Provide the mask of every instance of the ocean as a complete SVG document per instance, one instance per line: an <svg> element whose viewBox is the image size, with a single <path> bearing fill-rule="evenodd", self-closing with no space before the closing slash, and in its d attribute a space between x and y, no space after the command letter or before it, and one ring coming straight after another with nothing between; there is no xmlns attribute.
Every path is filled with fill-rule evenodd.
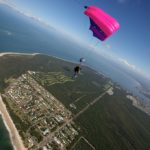
<svg viewBox="0 0 150 150"><path fill-rule="evenodd" d="M41 24L39 24L35 21L20 14L7 6L0 4L0 19L1 17L0 24L0 52L8 52L31 53L42 53L68 60L77 62L81 56L82 57L86 58L86 64L99 72L104 74L109 77L115 82L120 85L125 89L140 97L144 100L150 102L145 96L138 92L136 88L139 84L136 80L121 70L120 70L110 61L99 55L99 56L92 51L88 50L84 47L80 45L71 38L69 38L63 34L52 27L46 28ZM0 149L7 150L5 146L11 146L10 141L8 137L8 133L5 128L0 116L0 143Z"/></svg>
<svg viewBox="0 0 150 150"><path fill-rule="evenodd" d="M5 126L2 118L0 114L0 149L3 150L13 150L13 147L10 140L8 131L7 130Z"/></svg>
<svg viewBox="0 0 150 150"><path fill-rule="evenodd" d="M144 101L150 102L150 100L140 93L136 88L140 84L134 78L123 71L116 66L115 63L107 58L107 59L102 56L97 54L91 50L91 51L78 43L74 40L63 34L57 30L53 27L46 28L46 27L27 17L22 15L15 11L4 5L0 5L0 19L1 17L0 26L0 52L9 52L32 53L42 53L68 60L77 62L83 56L86 60L86 64L94 69L99 72L101 72L112 79L112 80L120 85L125 89L131 92L136 95L140 96Z"/></svg>

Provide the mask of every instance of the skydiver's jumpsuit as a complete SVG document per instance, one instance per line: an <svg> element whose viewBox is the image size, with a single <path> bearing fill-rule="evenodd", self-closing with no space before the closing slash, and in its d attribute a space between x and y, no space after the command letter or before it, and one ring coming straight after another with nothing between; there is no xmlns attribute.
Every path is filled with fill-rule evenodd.
<svg viewBox="0 0 150 150"><path fill-rule="evenodd" d="M77 65L74 69L74 77L77 77L80 71L80 67L78 66Z"/></svg>

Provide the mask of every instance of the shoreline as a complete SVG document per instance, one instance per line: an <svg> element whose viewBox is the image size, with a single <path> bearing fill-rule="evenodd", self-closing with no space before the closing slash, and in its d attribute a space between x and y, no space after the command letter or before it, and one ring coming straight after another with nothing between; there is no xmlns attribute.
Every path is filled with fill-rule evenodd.
<svg viewBox="0 0 150 150"><path fill-rule="evenodd" d="M27 150L24 145L20 135L19 135L18 131L15 126L15 125L12 120L3 101L0 93L0 106L1 104L0 111L0 115L1 115L6 128L7 128L7 130L9 133L10 140L14 149L15 150Z"/></svg>
<svg viewBox="0 0 150 150"><path fill-rule="evenodd" d="M58 59L63 61L71 63L75 65L79 65L79 61L75 61L71 60L73 61L69 60L55 56L47 54L41 53L25 53L11 52L2 52L1 54L0 52L0 57L7 55L20 55L33 56L40 55L44 55ZM87 67L88 67L94 71L95 71L100 74L107 77L107 78L111 78L107 76L102 73L103 72L98 71L90 66L91 65L86 64L82 64L82 66Z"/></svg>
<svg viewBox="0 0 150 150"><path fill-rule="evenodd" d="M11 132L5 120L2 112L0 110L0 115L2 119L6 129L8 131L10 142L14 150L17 150L15 145L13 144L11 136Z"/></svg>
<svg viewBox="0 0 150 150"><path fill-rule="evenodd" d="M24 55L31 56L40 55L44 55L48 56L59 59L65 61L76 64L80 63L77 61L73 61L62 58L55 56L47 54L41 53L25 53L11 52L2 52L1 54L0 52L0 57L7 55ZM84 64L83 66L88 66Z"/></svg>
<svg viewBox="0 0 150 150"><path fill-rule="evenodd" d="M2 52L1 54L0 52L0 57L7 55L29 55L34 56L39 54L41 53L24 53L10 52Z"/></svg>

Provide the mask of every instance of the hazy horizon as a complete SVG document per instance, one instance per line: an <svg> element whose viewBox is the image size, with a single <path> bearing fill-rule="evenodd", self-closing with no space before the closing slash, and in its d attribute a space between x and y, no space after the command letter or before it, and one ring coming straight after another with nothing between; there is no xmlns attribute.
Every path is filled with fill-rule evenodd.
<svg viewBox="0 0 150 150"><path fill-rule="evenodd" d="M119 59L113 56L103 49L97 51L93 45L89 46L77 40L65 33L59 31L52 27L48 26L44 26L38 21L36 21L20 13L13 9L10 10L9 5L0 5L1 11L0 15L2 20L0 27L0 37L1 43L0 48L0 52L23 52L38 53L42 53L54 56L73 61L77 61L81 57L86 57L86 64L95 69L103 73L111 78L116 82L120 82L121 86L126 86L126 88L132 86L140 85L140 81L150 87L150 80L139 71L138 71L131 65L123 59ZM133 80L133 85L128 85L124 82L124 78L131 80ZM109 52L109 47L107 47L107 48Z"/></svg>

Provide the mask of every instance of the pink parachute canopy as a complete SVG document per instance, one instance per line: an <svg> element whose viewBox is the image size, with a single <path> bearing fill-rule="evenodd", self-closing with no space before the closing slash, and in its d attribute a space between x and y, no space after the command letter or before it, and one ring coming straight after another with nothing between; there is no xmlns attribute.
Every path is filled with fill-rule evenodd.
<svg viewBox="0 0 150 150"><path fill-rule="evenodd" d="M91 22L90 31L91 29L93 33L93 37L94 36L101 40L102 41L103 41L113 34L116 30L118 30L120 26L118 22L112 17L106 13L101 9L95 6L88 6L84 13L86 15L90 18L90 24Z"/></svg>

